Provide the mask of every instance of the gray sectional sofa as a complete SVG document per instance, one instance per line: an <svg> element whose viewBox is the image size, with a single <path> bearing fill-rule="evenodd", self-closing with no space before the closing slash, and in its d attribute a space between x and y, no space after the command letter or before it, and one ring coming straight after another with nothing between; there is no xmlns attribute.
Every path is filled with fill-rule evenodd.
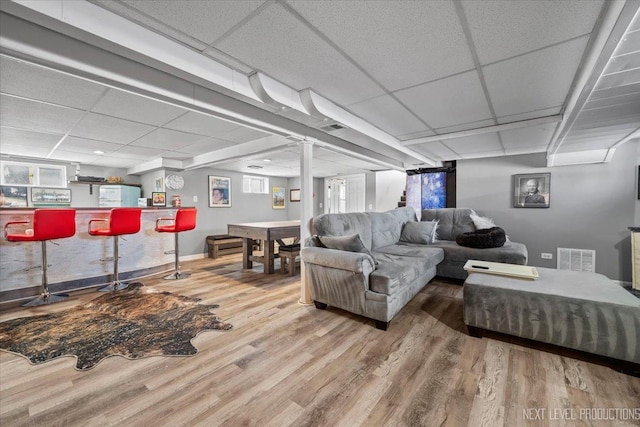
<svg viewBox="0 0 640 427"><path fill-rule="evenodd" d="M307 240L301 251L301 257L305 265L306 277L311 289L312 297L317 308L324 308L328 305L336 307L373 319L379 329L386 330L391 319L427 284L438 274L458 279L466 279L466 273L462 268L462 258L523 264L527 263L527 251L524 245L512 242L504 250L484 249L474 249L458 246L455 241L439 240L430 244L407 243L401 240L403 229L408 222L416 222L415 211L410 206L382 213L323 214L313 219L313 230L316 236ZM445 209L423 212L423 221L435 215L443 225L437 229L442 238L455 239L455 233L476 230L472 222L467 221L470 209ZM324 236L342 236L348 239L358 235L362 244L343 250L324 247L322 240Z"/></svg>

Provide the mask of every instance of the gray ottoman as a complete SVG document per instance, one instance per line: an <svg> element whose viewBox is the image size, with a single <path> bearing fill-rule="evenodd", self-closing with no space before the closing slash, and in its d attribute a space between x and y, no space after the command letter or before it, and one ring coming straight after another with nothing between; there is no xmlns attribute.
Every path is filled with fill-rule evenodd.
<svg viewBox="0 0 640 427"><path fill-rule="evenodd" d="M640 364L640 300L601 274L537 268L540 277L536 281L479 273L470 273L464 284L463 294L464 304L464 321L472 334L477 328L495 331Z"/></svg>

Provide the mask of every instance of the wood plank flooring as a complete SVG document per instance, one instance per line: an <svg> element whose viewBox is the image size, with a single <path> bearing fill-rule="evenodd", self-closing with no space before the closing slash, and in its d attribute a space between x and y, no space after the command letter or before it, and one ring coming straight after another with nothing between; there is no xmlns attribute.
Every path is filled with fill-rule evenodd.
<svg viewBox="0 0 640 427"><path fill-rule="evenodd" d="M437 280L431 283L398 314L386 332L375 329L372 321L335 309L321 310L299 304L299 276L263 275L261 265L243 272L240 255L228 255L215 260L206 259L183 263L182 270L194 273L188 280L163 281L159 275L141 280L146 286L201 298L204 303L221 305L215 312L235 327L231 332L207 331L192 340L200 353L191 357L154 357L138 360L110 357L88 372L74 371L74 358L64 357L36 367L20 356L0 351L0 426L112 426L400 426L619 426L640 425L640 419L593 420L585 418L588 408L625 408L640 414L640 378L625 375L601 365L501 339L468 337L462 319L462 285ZM83 292L62 303L40 308L1 307L0 320L61 310L96 297L96 292Z"/></svg>

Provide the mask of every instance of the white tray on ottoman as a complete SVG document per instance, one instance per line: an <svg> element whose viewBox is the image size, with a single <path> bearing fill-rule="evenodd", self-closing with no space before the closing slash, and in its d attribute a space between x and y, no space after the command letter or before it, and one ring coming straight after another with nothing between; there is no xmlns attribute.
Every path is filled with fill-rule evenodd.
<svg viewBox="0 0 640 427"><path fill-rule="evenodd" d="M464 321L472 335L479 336L482 329L503 333L640 364L640 300L602 274L542 268L536 268L540 278L532 280L490 274L470 273L464 284L463 294L464 304Z"/></svg>

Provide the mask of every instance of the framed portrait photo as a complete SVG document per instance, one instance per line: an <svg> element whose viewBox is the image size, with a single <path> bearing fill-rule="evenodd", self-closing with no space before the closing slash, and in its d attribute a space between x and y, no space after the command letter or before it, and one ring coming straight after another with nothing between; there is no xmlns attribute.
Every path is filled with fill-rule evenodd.
<svg viewBox="0 0 640 427"><path fill-rule="evenodd" d="M550 204L550 173L537 173L535 174L522 174L514 175L514 193L513 206L516 208L549 208Z"/></svg>
<svg viewBox="0 0 640 427"><path fill-rule="evenodd" d="M166 205L166 193L164 192L152 192L152 206L157 207L165 207Z"/></svg>
<svg viewBox="0 0 640 427"><path fill-rule="evenodd" d="M272 187L272 208L275 209L284 209L285 207L285 188L283 187Z"/></svg>
<svg viewBox="0 0 640 427"><path fill-rule="evenodd" d="M290 192L290 202L300 202L301 198L301 193L300 189L291 189Z"/></svg>
<svg viewBox="0 0 640 427"><path fill-rule="evenodd" d="M215 208L220 207L231 207L231 177L213 176L208 176L209 207Z"/></svg>

